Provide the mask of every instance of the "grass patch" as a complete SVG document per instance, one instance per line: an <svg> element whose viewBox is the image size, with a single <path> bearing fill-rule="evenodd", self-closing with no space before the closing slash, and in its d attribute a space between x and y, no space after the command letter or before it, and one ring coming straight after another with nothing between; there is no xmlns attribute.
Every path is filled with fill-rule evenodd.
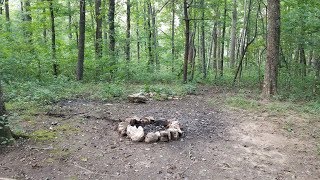
<svg viewBox="0 0 320 180"><path fill-rule="evenodd" d="M243 96L239 96L227 97L226 102L228 105L233 107L249 110L254 109L258 109L260 105L260 103L254 100L246 98L246 97L242 95Z"/></svg>
<svg viewBox="0 0 320 180"><path fill-rule="evenodd" d="M232 95L226 98L226 104L229 106L247 110L251 110L267 112L280 115L284 115L291 111L295 112L301 115L305 115L318 116L320 113L320 102L316 101L306 102L290 102L292 101L283 102L275 100L270 102L261 102L258 97L258 95L254 95L254 94L247 95L243 93L235 95Z"/></svg>
<svg viewBox="0 0 320 180"><path fill-rule="evenodd" d="M51 140L57 138L57 132L56 132L49 130L39 129L41 130L37 130L32 133L30 137L36 140L37 141L46 141Z"/></svg>

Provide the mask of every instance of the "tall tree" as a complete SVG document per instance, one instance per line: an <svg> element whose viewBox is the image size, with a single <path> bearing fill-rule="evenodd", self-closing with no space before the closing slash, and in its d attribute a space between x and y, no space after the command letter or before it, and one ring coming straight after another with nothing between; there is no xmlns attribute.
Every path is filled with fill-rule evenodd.
<svg viewBox="0 0 320 180"><path fill-rule="evenodd" d="M71 4L71 0L69 0L67 1L68 11L68 30L69 32L68 37L71 42L72 36L72 15Z"/></svg>
<svg viewBox="0 0 320 180"><path fill-rule="evenodd" d="M232 20L231 37L230 54L230 66L233 70L234 67L235 61L235 56L236 40L237 24L237 0L233 0L233 5Z"/></svg>
<svg viewBox="0 0 320 180"><path fill-rule="evenodd" d="M155 60L157 70L161 69L160 68L160 65L158 53L158 35L156 19L156 12L155 7L153 4L151 7L151 15L152 29L151 27L152 31L152 41L153 47L152 45L153 50L152 51L154 60Z"/></svg>
<svg viewBox="0 0 320 180"><path fill-rule="evenodd" d="M137 57L139 63L140 61L140 34L139 30L140 26L139 19L140 16L138 12L140 11L139 10L139 2L136 2L137 6L136 4L136 12L138 13L134 13L136 14L136 30L137 42L136 46L137 44Z"/></svg>
<svg viewBox="0 0 320 180"><path fill-rule="evenodd" d="M96 0L95 3L95 15L96 25L95 46L96 59L100 59L102 56L102 24L101 7L101 0Z"/></svg>
<svg viewBox="0 0 320 180"><path fill-rule="evenodd" d="M175 34L175 10L176 12L175 8L176 10L175 5L175 0L172 0L172 15L171 30L171 48L172 60L171 64L172 68L171 68L173 73L174 69L174 65L175 53L175 36L174 38Z"/></svg>
<svg viewBox="0 0 320 180"><path fill-rule="evenodd" d="M127 19L126 24L127 22L126 37L126 59L129 63L130 59L130 49L131 33L130 35L131 26L130 21L131 23L131 16L130 18L131 12L130 13L131 7L131 5L130 0L127 0Z"/></svg>
<svg viewBox="0 0 320 180"><path fill-rule="evenodd" d="M115 0L109 0L109 10L108 15L109 31L109 50L111 54L112 64L114 63L115 59L115 27L114 19L115 15Z"/></svg>
<svg viewBox="0 0 320 180"><path fill-rule="evenodd" d="M223 20L222 35L221 52L219 53L221 53L219 66L220 76L223 76L223 72L224 68L223 70L224 62L224 55L225 41L225 37L226 25L227 9L227 0L224 0L224 11Z"/></svg>
<svg viewBox="0 0 320 180"><path fill-rule="evenodd" d="M201 6L202 10L201 15L201 21L202 19L201 24L201 51L202 61L202 65L203 77L205 78L207 77L206 62L206 56L205 51L206 53L205 42L205 24L204 19L205 11L205 7L204 0L201 0Z"/></svg>
<svg viewBox="0 0 320 180"><path fill-rule="evenodd" d="M5 6L5 10L6 20L9 21L10 21L9 7L9 0L4 0Z"/></svg>
<svg viewBox="0 0 320 180"><path fill-rule="evenodd" d="M264 99L268 99L274 95L277 91L277 69L279 58L280 52L279 54L280 40L280 0L269 0L267 1L268 5L267 4L268 8L267 7L268 15L267 42L267 56L265 69L264 86L263 84L262 96Z"/></svg>
<svg viewBox="0 0 320 180"><path fill-rule="evenodd" d="M152 31L151 26L152 14L151 3L152 2L148 1L144 4L146 4L147 12L148 13L147 16L146 20L147 28L146 26L147 34L147 42L148 56L149 62L148 60L148 65L149 71L153 71L154 70L153 65L154 67L154 59L152 45Z"/></svg>
<svg viewBox="0 0 320 180"><path fill-rule="evenodd" d="M55 26L55 22L54 9L53 0L50 0L49 5L50 12L51 24L51 46L52 52L53 68L53 74L55 77L58 76L58 66L56 56L56 39Z"/></svg>
<svg viewBox="0 0 320 180"><path fill-rule="evenodd" d="M184 0L184 7L183 5L184 11L185 29L185 47L184 58L183 75L183 82L186 83L187 83L188 73L188 63L189 45L190 27L190 18L189 20L188 10L189 6L187 0Z"/></svg>
<svg viewBox="0 0 320 180"><path fill-rule="evenodd" d="M77 71L77 80L81 80L83 79L84 63L84 57L85 39L85 0L80 0L80 12L79 29L79 39L78 52L78 56Z"/></svg>

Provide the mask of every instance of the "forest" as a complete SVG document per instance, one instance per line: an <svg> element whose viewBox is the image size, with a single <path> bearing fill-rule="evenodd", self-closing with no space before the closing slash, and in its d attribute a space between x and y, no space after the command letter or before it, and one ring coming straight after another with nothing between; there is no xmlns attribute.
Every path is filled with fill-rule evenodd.
<svg viewBox="0 0 320 180"><path fill-rule="evenodd" d="M126 179L147 177L147 179L224 179L228 178L243 179L256 179L259 174L265 179L285 179L294 177L298 179L319 179L320 128L320 1L316 0L120 0L0 0L0 177L19 179ZM116 133L118 123L137 116L149 119L172 119L179 120L182 128L179 140L167 143L159 142L148 144L134 143ZM133 95L143 96L143 104L138 100L132 103L129 97ZM238 163L237 155L245 160ZM19 171L19 163L25 164ZM140 160L139 156L144 156L146 160ZM293 157L297 157L296 162L292 162Z"/></svg>

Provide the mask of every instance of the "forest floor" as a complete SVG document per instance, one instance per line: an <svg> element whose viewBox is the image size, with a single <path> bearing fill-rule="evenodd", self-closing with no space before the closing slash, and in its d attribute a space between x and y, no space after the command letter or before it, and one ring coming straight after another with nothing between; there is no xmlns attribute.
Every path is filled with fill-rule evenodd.
<svg viewBox="0 0 320 180"><path fill-rule="evenodd" d="M25 129L36 137L26 140L19 140L15 145L0 149L0 177L20 179L191 179L320 179L320 140L320 122L319 117L299 113L292 111L272 111L264 108L269 102L258 102L256 107L245 109L232 107L226 103L227 98L236 94L216 88L202 87L198 95L188 95L179 100L156 101L152 100L145 104L134 104L123 101L106 103L101 101L92 101L81 99L66 100L58 102L45 112L37 113L20 124ZM120 119L135 115L140 116L152 116L156 119L166 119L175 118L182 123L184 134L180 140L167 143L134 143L127 139L119 136L115 129Z"/></svg>

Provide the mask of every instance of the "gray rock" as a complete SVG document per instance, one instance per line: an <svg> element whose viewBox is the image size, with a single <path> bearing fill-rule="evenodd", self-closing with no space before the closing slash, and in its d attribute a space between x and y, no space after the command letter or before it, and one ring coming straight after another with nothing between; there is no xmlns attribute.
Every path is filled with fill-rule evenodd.
<svg viewBox="0 0 320 180"><path fill-rule="evenodd" d="M134 116L132 117L127 118L126 117L125 122L127 122L131 125L133 125L142 120L138 117L136 116Z"/></svg>
<svg viewBox="0 0 320 180"><path fill-rule="evenodd" d="M173 120L175 121L171 121L168 126L168 129L176 129L181 135L182 133L182 132L179 121Z"/></svg>
<svg viewBox="0 0 320 180"><path fill-rule="evenodd" d="M160 131L160 141L165 142L172 140L171 139L171 137L170 132L166 131Z"/></svg>
<svg viewBox="0 0 320 180"><path fill-rule="evenodd" d="M154 122L155 121L154 117L150 116L146 116L148 117L144 117L140 120L141 122L141 123L145 124L149 124Z"/></svg>
<svg viewBox="0 0 320 180"><path fill-rule="evenodd" d="M120 122L118 126L118 130L117 128L118 133L122 136L126 135L127 127L129 124L130 126L129 122Z"/></svg>
<svg viewBox="0 0 320 180"><path fill-rule="evenodd" d="M170 133L170 135L171 139L174 140L178 140L180 135L179 130L174 128L170 128L166 130Z"/></svg>
<svg viewBox="0 0 320 180"><path fill-rule="evenodd" d="M148 98L141 93L137 93L135 94L129 95L128 98L129 102L136 103L146 103L148 100Z"/></svg>
<svg viewBox="0 0 320 180"><path fill-rule="evenodd" d="M130 139L135 142L143 141L144 137L145 133L144 135L144 130L140 125L138 128L135 126L129 126L131 125L127 126L127 134Z"/></svg>
<svg viewBox="0 0 320 180"><path fill-rule="evenodd" d="M159 139L160 135L159 131L158 133L150 132L145 136L145 141L146 143L150 143L157 142Z"/></svg>

